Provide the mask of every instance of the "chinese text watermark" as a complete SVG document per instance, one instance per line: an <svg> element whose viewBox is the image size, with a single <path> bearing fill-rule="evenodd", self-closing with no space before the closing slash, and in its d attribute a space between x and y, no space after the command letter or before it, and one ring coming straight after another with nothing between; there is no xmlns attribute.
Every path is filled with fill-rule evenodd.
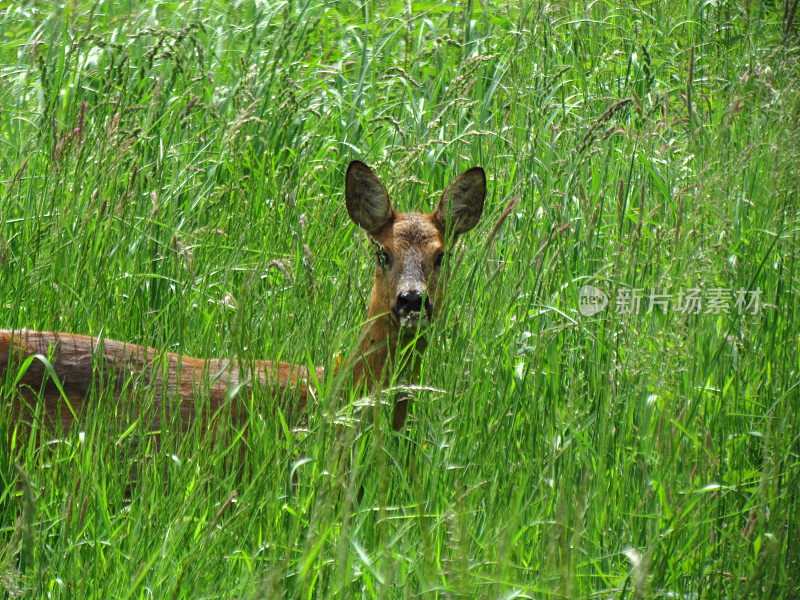
<svg viewBox="0 0 800 600"><path fill-rule="evenodd" d="M657 311L666 313L671 311L686 314L736 314L740 315L757 314L761 305L761 289L750 290L715 287L706 289L698 287L686 288L682 287L673 293L665 290L646 290L642 288L619 288L614 304L615 311L620 314L647 314ZM603 291L593 285L583 285L578 292L579 313L584 316L592 316L606 309L609 305L609 298Z"/></svg>

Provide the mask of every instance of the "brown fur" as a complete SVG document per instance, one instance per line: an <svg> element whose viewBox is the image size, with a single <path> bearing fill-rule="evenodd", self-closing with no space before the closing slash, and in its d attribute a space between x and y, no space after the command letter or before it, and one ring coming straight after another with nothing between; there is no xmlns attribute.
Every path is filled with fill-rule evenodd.
<svg viewBox="0 0 800 600"><path fill-rule="evenodd" d="M94 390L114 388L113 398L121 398L126 388L134 398L146 391L156 401L179 402L183 423L193 422L199 405L213 415L231 397L231 417L242 418L244 409L235 399L240 390L250 391L255 384L271 390L291 419L305 409L308 386L326 375L320 366L312 374L304 367L266 361L231 361L223 359L202 359L157 351L147 347L68 333L0 330L0 384L7 374L14 378L25 360L38 354L48 359L63 391L63 396L41 360L34 358L18 383L20 390L12 398L13 417L30 421L41 402L46 427L60 421L66 428L85 410L84 405ZM395 212L381 180L364 164L354 160L349 167L346 179L347 210L354 222L366 230L378 254L389 262L377 261L368 316L357 352L347 364L352 370L353 385L365 392L386 384L399 342L415 334L415 328L401 329L397 308L398 296L404 292L421 292L426 298L423 317L433 318L439 310L445 287L440 284L440 255L464 232L472 228L480 217L486 187L483 170L476 167L464 173L445 191L436 210L432 214ZM396 429L404 425L408 400L402 399L396 403L393 424ZM421 336L414 345L417 352L423 351L426 343ZM206 406L197 402L208 398ZM139 414L136 405L130 412Z"/></svg>
<svg viewBox="0 0 800 600"><path fill-rule="evenodd" d="M157 403L164 399L179 402L183 420L186 424L193 421L198 395L208 399L207 409L211 415L220 409L228 396L242 389L250 391L254 382L274 390L281 399L290 388L296 390L297 404L291 408L300 412L305 406L308 384L312 380L306 368L267 361L231 361L223 359L200 359L169 353L162 353L147 347L68 333L0 330L0 382L9 363L12 377L27 358L40 355L49 361L62 387L59 391L42 360L34 358L19 381L22 402L13 404L14 416L30 420L36 409L35 402L44 402L45 427L52 427L57 418L66 429L84 409L84 403L90 396L93 388L114 388L116 398L126 386L134 394L146 390ZM241 416L238 405L233 402L231 409L233 418ZM315 375L320 380L325 371L317 367ZM63 403L62 390L69 404Z"/></svg>

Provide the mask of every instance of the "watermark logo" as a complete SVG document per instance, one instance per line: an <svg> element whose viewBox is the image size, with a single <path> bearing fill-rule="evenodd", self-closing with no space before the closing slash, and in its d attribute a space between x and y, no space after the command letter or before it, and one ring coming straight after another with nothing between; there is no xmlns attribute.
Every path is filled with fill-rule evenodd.
<svg viewBox="0 0 800 600"><path fill-rule="evenodd" d="M601 290L591 285L584 285L579 290L578 298L579 304L579 310L580 314L587 317L592 316L604 310L608 306L609 300L607 295Z"/></svg>
<svg viewBox="0 0 800 600"><path fill-rule="evenodd" d="M666 290L654 290L648 291L642 288L620 288L616 294L614 307L618 314L648 314L657 309L660 313L674 312L685 314L709 314L718 315L723 314L754 315L758 313L761 306L761 289L750 290L715 287L707 290L699 287L685 288L681 287L675 294ZM609 298L603 291L591 285L584 285L579 290L579 313L584 316L592 316L606 309L609 304Z"/></svg>

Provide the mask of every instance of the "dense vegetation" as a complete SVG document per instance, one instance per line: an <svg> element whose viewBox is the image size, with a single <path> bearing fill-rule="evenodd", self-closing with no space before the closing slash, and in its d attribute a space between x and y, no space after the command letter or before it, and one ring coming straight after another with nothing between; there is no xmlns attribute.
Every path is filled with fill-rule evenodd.
<svg viewBox="0 0 800 600"><path fill-rule="evenodd" d="M484 219L449 259L455 268L447 309L435 323L414 410L405 432L389 428L389 393L364 401L326 382L306 423L284 423L259 393L244 431L224 425L213 439L199 427L182 436L166 428L159 446L142 422L119 429L112 400L99 394L81 429L25 435L9 417L10 381L0 393L0 596L75 598L456 598L796 598L800 588L800 351L798 170L800 74L795 28L777 2L744 1L462 3L455 7L435 2L10 2L0 9L0 327L64 330L126 340L197 356L265 358L329 365L352 350L366 310L374 258L343 207L343 173L349 159L363 159L380 173L401 210L432 207L447 182L470 165L482 164L490 179ZM593 317L579 311L586 283L610 304ZM344 423L349 460L336 449ZM684 310L693 288L705 304ZM628 303L633 289L644 296L641 306Z"/></svg>

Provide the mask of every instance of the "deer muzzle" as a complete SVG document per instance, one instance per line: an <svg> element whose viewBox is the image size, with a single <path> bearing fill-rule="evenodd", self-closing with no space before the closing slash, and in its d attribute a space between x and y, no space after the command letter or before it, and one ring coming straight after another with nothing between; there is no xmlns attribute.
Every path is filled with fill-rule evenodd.
<svg viewBox="0 0 800 600"><path fill-rule="evenodd" d="M430 301L426 294L416 288L399 293L393 306L392 311L401 327L424 325L432 318L433 309Z"/></svg>

